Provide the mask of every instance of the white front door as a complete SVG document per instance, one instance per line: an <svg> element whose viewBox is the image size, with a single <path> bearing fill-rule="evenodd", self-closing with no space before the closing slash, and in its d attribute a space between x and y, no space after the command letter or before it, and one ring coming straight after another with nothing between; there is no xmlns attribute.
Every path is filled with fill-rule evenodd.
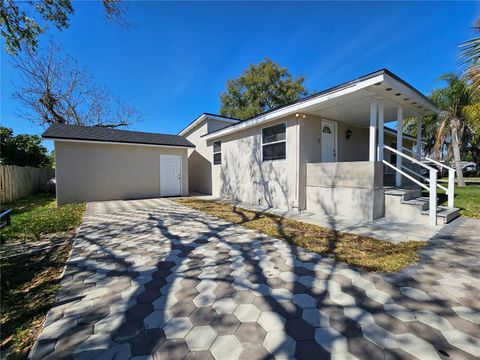
<svg viewBox="0 0 480 360"><path fill-rule="evenodd" d="M322 120L321 138L322 158L322 162L337 162L336 136L336 123L331 121Z"/></svg>
<svg viewBox="0 0 480 360"><path fill-rule="evenodd" d="M177 196L181 195L182 191L182 156L178 155L160 155L160 196Z"/></svg>

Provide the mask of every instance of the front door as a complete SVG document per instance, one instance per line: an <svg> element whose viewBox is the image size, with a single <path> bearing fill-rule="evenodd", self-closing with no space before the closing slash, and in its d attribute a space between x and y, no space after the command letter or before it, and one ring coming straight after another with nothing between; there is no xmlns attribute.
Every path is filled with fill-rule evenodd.
<svg viewBox="0 0 480 360"><path fill-rule="evenodd" d="M177 196L181 195L182 191L182 156L176 155L160 155L160 196Z"/></svg>
<svg viewBox="0 0 480 360"><path fill-rule="evenodd" d="M321 137L322 157L322 162L337 162L336 137L336 123L331 121L322 120L322 127L321 131L322 131Z"/></svg>

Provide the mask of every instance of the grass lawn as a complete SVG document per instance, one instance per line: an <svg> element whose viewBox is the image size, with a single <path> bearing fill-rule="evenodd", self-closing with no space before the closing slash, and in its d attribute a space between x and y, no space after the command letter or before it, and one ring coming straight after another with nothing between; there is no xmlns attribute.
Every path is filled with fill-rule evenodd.
<svg viewBox="0 0 480 360"><path fill-rule="evenodd" d="M59 287L59 278L67 259L71 244L67 241L62 245L32 253L6 258L0 260L1 282L1 307L0 324L2 332L0 345L3 351L10 348L9 359L25 359L39 331L47 312L54 302L55 295ZM19 241L33 244L39 239L46 239L54 234L60 234L68 240L72 238L75 230L81 223L85 207L84 204L67 205L56 208L54 196L45 195L34 195L9 204L3 204L3 208L14 208L10 226L4 229L3 234L7 246Z"/></svg>
<svg viewBox="0 0 480 360"><path fill-rule="evenodd" d="M11 219L11 225L3 229L2 233L5 242L22 241L33 241L38 240L41 236L61 232L67 232L76 229L81 223L86 204L70 204L57 207L55 197L51 195L39 194L26 197L11 203L6 203L2 204L2 208L6 209L10 208L14 210Z"/></svg>
<svg viewBox="0 0 480 360"><path fill-rule="evenodd" d="M465 187L455 187L455 191L454 206L461 209L461 215L469 217L480 218L480 185L474 185L472 184ZM447 196L442 194L439 196L441 205L447 205Z"/></svg>
<svg viewBox="0 0 480 360"><path fill-rule="evenodd" d="M178 203L210 214L226 220L277 238L283 239L291 243L304 248L310 251L329 256L355 266L371 271L396 272L418 260L417 251L424 246L427 242L416 242L412 241L398 244L363 236L333 231L329 229L284 218L270 214L241 209L229 204L191 198L174 199Z"/></svg>

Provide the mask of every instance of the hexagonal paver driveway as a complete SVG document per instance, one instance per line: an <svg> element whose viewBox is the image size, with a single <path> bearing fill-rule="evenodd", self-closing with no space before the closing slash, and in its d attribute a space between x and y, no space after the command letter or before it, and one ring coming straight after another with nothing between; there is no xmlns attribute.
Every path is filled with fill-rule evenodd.
<svg viewBox="0 0 480 360"><path fill-rule="evenodd" d="M67 265L56 305L49 312L44 326L30 355L32 359L48 358L109 359L297 359L443 359L473 359L480 356L480 335L478 245L468 242L480 229L468 223L438 235L422 253L422 263L393 276L366 273L266 236L162 199L149 200L90 203Z"/></svg>

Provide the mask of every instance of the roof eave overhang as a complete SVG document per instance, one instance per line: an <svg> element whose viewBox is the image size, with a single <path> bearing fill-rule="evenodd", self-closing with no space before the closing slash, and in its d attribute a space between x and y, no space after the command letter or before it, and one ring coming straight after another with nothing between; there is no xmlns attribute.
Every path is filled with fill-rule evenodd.
<svg viewBox="0 0 480 360"><path fill-rule="evenodd" d="M90 143L108 144L115 145L125 145L148 146L161 147L184 148L195 148L195 144L187 145L163 144L157 144L138 142L113 141L109 140L95 140L72 138L67 138L47 136L42 136L42 139L49 140L64 142Z"/></svg>
<svg viewBox="0 0 480 360"><path fill-rule="evenodd" d="M387 84L394 89L390 98L394 101L396 100L393 93L398 92L402 93L403 97L407 96L411 99L415 99L417 104L421 104L423 110L419 110L419 108L411 104L402 104L402 106L405 106L418 113L429 113L427 112L438 114L440 113L440 109L433 104L427 97L407 83L390 72L386 72L384 75L384 79L383 82Z"/></svg>
<svg viewBox="0 0 480 360"><path fill-rule="evenodd" d="M226 128L219 131L202 136L204 139L209 140L215 139L226 135L230 133L246 129L257 125L261 123L275 120L301 111L306 108L337 97L351 93L383 81L384 77L384 74L380 74L353 84L348 84L339 88L333 88L332 90L298 103L295 103L267 113L246 121L241 122L237 125Z"/></svg>
<svg viewBox="0 0 480 360"><path fill-rule="evenodd" d="M178 133L178 135L183 136L187 136L189 133L191 131L197 126L204 121L209 119L221 121L228 123L234 124L240 122L240 120L237 120L214 115L210 114L203 113L186 127Z"/></svg>
<svg viewBox="0 0 480 360"><path fill-rule="evenodd" d="M208 140L217 139L232 133L250 128L266 122L273 121L283 117L297 113L311 106L319 104L363 89L369 91L378 83L385 83L397 90L407 95L407 94L421 103L424 108L423 112L439 113L440 111L430 100L410 85L394 75L387 70L384 70L373 74L365 79L344 84L321 93L313 97L266 113L240 123L202 136L203 139ZM419 109L410 105L410 109L420 114ZM372 92L372 96L377 95Z"/></svg>

